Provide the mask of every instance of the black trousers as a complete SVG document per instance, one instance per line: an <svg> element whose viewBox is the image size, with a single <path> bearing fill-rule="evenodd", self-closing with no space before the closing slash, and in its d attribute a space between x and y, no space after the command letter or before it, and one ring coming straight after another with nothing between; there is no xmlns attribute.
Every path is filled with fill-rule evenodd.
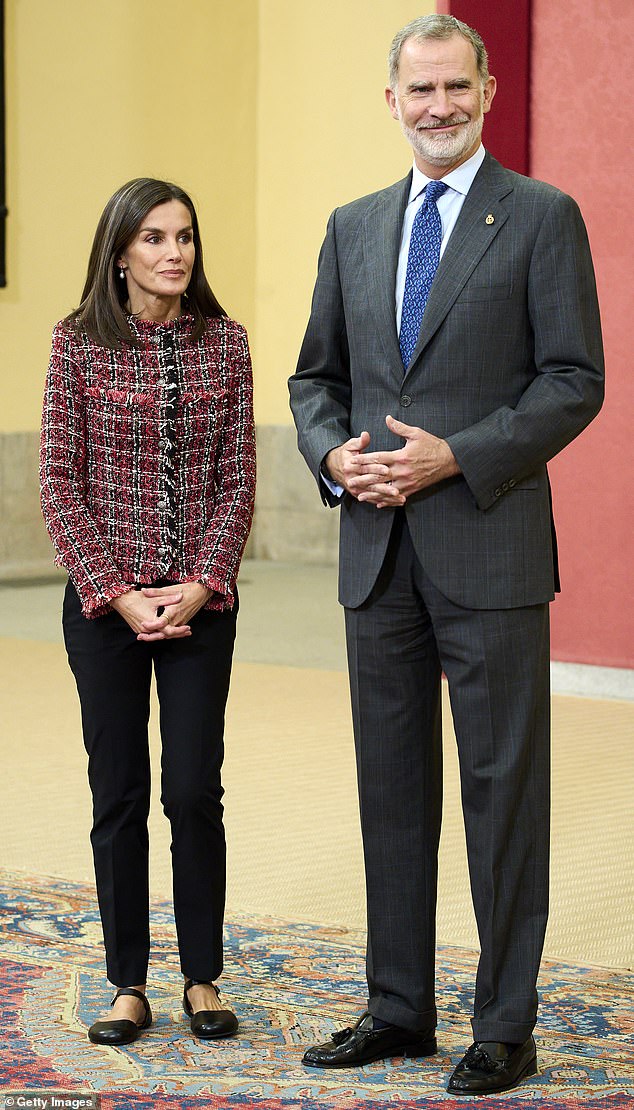
<svg viewBox="0 0 634 1110"><path fill-rule="evenodd" d="M63 626L68 659L78 687L93 806L92 844L98 897L104 936L108 979L117 986L146 982L149 953L148 815L150 799L150 771L148 728L151 677L154 669L160 708L161 758L161 803L170 823L174 905L181 969L185 975L204 980L216 979L223 967L222 939L226 880L226 854L223 818L221 771L224 749L224 715L229 686L237 610L229 612L199 611L191 621L191 638L142 643L116 611L89 621L83 616L76 591L69 581L64 597Z"/></svg>
<svg viewBox="0 0 634 1110"><path fill-rule="evenodd" d="M472 895L481 948L475 991L473 1029L477 1041L521 1042L530 1035L537 1016L536 984L548 911L550 759L549 633L548 604L508 610L467 610L453 603L435 588L416 557L404 513L398 512L380 578L366 604L345 613L367 888L369 1009L378 1018L416 1031L436 1025L434 974L437 859L441 817L442 781L440 697L441 669L447 675L460 764L462 800Z"/></svg>

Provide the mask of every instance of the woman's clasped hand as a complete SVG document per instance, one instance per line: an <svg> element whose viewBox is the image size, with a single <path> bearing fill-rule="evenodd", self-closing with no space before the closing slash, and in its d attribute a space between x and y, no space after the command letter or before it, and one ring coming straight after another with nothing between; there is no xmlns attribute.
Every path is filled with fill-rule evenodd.
<svg viewBox="0 0 634 1110"><path fill-rule="evenodd" d="M133 589L110 601L111 607L121 615L140 640L151 641L165 639L173 639L191 635L190 619L208 602L212 592L200 583L181 583L176 586L152 587L144 587L139 590Z"/></svg>

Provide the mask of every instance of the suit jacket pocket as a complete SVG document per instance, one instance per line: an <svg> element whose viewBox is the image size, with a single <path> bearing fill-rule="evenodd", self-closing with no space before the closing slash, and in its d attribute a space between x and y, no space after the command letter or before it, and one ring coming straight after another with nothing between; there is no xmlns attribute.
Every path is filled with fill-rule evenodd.
<svg viewBox="0 0 634 1110"><path fill-rule="evenodd" d="M512 287L508 282L498 283L477 284L468 281L457 298L455 303L500 301L505 300L510 298L512 294Z"/></svg>

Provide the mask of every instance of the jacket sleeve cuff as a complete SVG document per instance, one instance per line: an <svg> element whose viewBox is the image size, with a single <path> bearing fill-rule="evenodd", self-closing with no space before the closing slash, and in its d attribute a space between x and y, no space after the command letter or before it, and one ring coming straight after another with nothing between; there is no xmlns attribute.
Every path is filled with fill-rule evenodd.
<svg viewBox="0 0 634 1110"><path fill-rule="evenodd" d="M133 588L129 582L120 582L103 590L98 593L88 592L74 581L74 584L82 605L82 612L87 619L93 619L105 615L111 611L110 602L128 592Z"/></svg>
<svg viewBox="0 0 634 1110"><path fill-rule="evenodd" d="M234 583L228 583L212 573L206 573L204 571L182 580L200 582L204 587L211 591L211 595L203 608L212 610L233 609L235 601Z"/></svg>
<svg viewBox="0 0 634 1110"><path fill-rule="evenodd" d="M489 509L498 501L501 496L515 486L516 480L512 475L495 482L490 473L490 468L478 465L478 459L475 451L469 449L467 438L468 433L459 433L447 437L446 441L451 449L462 474L470 490L479 509L485 511Z"/></svg>

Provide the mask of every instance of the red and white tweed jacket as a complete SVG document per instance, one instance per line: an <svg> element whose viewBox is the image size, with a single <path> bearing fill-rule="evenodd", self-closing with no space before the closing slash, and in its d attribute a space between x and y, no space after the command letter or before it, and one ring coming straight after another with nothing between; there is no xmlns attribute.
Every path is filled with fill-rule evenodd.
<svg viewBox="0 0 634 1110"><path fill-rule="evenodd" d="M233 607L236 577L252 521L256 471L251 366L247 338L244 328L228 318L209 318L207 331L197 343L188 342L193 319L187 315L166 323L130 320L139 344L114 352L61 323L55 326L43 408L40 472L42 512L56 552L56 562L67 569L88 618L108 612L108 602L138 584L159 580L200 581L214 592L206 608L224 609Z"/></svg>

